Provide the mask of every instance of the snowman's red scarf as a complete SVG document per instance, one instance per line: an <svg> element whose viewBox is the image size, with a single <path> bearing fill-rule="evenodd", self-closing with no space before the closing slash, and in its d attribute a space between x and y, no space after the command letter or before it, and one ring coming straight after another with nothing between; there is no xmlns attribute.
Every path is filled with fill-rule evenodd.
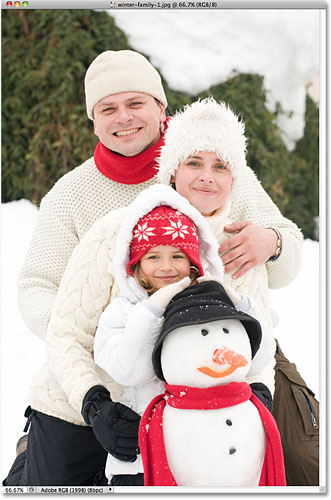
<svg viewBox="0 0 331 500"><path fill-rule="evenodd" d="M164 135L171 117L167 117L164 123L164 128L161 136L158 142L146 150L132 157L127 157L114 153L100 142L97 145L94 152L94 159L97 169L105 176L116 182L129 185L142 183L154 177L158 171L156 160L160 153L160 149L164 144Z"/></svg>
<svg viewBox="0 0 331 500"><path fill-rule="evenodd" d="M198 409L208 410L228 407L250 400L256 407L259 413L266 432L266 450L259 486L286 486L283 456L279 432L274 419L271 414L261 402L252 394L250 386L246 383L234 383L205 389L183 386L165 384L165 393L157 396L150 402L142 417L139 430L139 443L144 469L144 476L145 486L178 486L168 465L162 429L163 411L166 404L179 409Z"/></svg>

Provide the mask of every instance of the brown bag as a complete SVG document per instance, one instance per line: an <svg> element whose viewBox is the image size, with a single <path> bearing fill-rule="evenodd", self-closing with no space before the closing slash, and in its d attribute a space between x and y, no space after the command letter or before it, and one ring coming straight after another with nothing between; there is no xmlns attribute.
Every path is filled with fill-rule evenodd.
<svg viewBox="0 0 331 500"><path fill-rule="evenodd" d="M297 370L295 364L290 362L284 355L276 341L275 389L272 413L277 423L280 432L283 449L287 484L289 486L317 486L319 482L319 403L314 397L314 393L309 389Z"/></svg>

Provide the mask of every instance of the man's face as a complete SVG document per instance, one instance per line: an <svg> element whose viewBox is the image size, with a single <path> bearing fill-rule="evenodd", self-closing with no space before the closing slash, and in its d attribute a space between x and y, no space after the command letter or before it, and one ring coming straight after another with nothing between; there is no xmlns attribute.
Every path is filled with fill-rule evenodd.
<svg viewBox="0 0 331 500"><path fill-rule="evenodd" d="M159 103L151 96L145 93L131 92L123 92L105 97L96 104L94 108L94 132L99 138L103 145L109 149L124 156L131 157L136 155L156 144L160 137L160 123L165 121L166 117L163 104Z"/></svg>

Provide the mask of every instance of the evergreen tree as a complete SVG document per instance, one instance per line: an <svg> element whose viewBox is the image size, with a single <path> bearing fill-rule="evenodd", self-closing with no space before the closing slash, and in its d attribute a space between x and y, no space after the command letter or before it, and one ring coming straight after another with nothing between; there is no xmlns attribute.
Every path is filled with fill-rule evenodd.
<svg viewBox="0 0 331 500"><path fill-rule="evenodd" d="M93 126L86 116L84 88L84 77L87 67L98 54L106 50L130 49L127 38L107 13L88 10L2 10L2 202L25 198L39 204L40 200L61 176L92 156L98 140L93 131ZM283 214L295 222L303 231L305 237L314 238L314 218L318 213L318 110L312 100L307 96L305 135L292 152L287 151L275 122L279 109L273 114L265 106L266 98L262 75L237 74L225 83L215 86L196 96L170 89L163 77L164 85L171 114L197 99L212 95L219 100L224 100L244 120L248 139L247 161Z"/></svg>
<svg viewBox="0 0 331 500"><path fill-rule="evenodd" d="M92 125L86 117L84 86L84 75L91 61L102 51L128 49L127 37L115 26L114 20L104 12L97 12L90 10L39 10L4 10L2 20L2 202L24 197L37 203L61 176L91 156L97 142Z"/></svg>

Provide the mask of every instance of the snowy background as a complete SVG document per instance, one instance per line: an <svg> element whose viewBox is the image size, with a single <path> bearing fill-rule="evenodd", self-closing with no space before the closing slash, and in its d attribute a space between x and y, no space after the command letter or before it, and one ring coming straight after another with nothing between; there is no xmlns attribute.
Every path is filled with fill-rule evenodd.
<svg viewBox="0 0 331 500"><path fill-rule="evenodd" d="M276 100L280 102L285 110L293 112L291 119L285 118L280 124L289 148L302 136L305 94L307 85L318 77L318 15L313 11L189 11L113 11L109 14L114 16L119 27L127 33L131 47L151 57L151 62L159 68L172 88L194 94L226 80L235 72L251 72L265 75L265 85L268 90L268 104L271 110ZM22 433L25 422L23 415L27 402L27 391L32 376L46 359L43 342L30 332L22 321L17 307L16 288L17 273L22 263L38 212L36 207L26 199L1 205L1 333L1 398L2 408L1 431L1 478L5 477L15 456L15 443ZM302 376L318 397L320 388L319 335L319 242L304 240L304 261L301 273L289 287L271 291L271 304L280 317L275 333L286 356L296 364Z"/></svg>
<svg viewBox="0 0 331 500"><path fill-rule="evenodd" d="M281 104L284 114L278 118L278 126L282 129L284 142L290 150L294 148L295 144L303 135L306 91L308 86L312 83L312 91L317 98L316 83L319 72L319 12L310 10L214 10L189 12L184 10L158 11L146 10L142 11L118 10L107 11L115 19L118 26L127 34L130 46L150 57L151 62L159 69L171 88L195 95L215 85L226 81L237 73L251 73L264 75L264 85L267 91L267 107L273 112L277 101Z"/></svg>

